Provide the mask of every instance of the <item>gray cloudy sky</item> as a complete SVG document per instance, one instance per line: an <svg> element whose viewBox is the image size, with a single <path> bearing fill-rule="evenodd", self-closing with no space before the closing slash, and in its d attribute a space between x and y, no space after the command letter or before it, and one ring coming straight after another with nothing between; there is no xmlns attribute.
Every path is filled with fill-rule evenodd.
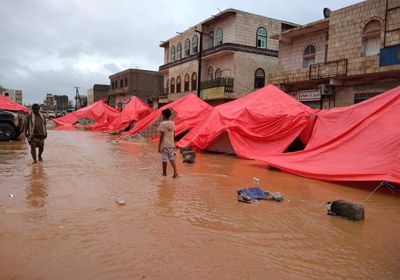
<svg viewBox="0 0 400 280"><path fill-rule="evenodd" d="M74 95L74 86L79 84L82 95L96 83L108 84L110 74L129 68L137 68L155 70L163 63L163 50L158 46L160 42L176 35L176 31L182 31L214 14L218 13L218 9L234 8L270 17L303 24L322 18L322 9L327 6L333 10L359 2L358 0L302 0L235 0L207 0L165 1L147 0L143 1L127 0L0 0L0 34L1 38L0 51L0 85L14 89L23 89L24 103L42 102L46 93Z"/></svg>

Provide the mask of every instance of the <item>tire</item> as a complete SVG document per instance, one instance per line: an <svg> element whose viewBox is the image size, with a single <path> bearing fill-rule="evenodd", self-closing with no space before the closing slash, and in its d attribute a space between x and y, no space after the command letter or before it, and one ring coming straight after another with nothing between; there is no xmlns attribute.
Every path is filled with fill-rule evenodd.
<svg viewBox="0 0 400 280"><path fill-rule="evenodd" d="M0 141L7 141L15 138L17 134L16 128L10 124L6 123L0 123Z"/></svg>

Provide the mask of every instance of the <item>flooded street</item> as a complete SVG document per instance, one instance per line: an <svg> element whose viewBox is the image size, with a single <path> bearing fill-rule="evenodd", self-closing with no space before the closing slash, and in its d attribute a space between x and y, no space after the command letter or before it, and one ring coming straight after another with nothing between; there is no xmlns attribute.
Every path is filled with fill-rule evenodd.
<svg viewBox="0 0 400 280"><path fill-rule="evenodd" d="M177 154L178 178L173 180L171 166L168 165L168 177L162 177L160 157L155 143L148 144L113 140L106 134L77 131L60 131L50 130L44 153L44 162L32 167L26 139L12 142L0 142L0 279L378 279L400 279L400 261L400 198L385 192L377 192L365 203L366 219L361 222L353 222L337 217L327 216L324 203L330 200L342 199L360 203L372 190L317 181L266 169L255 162L217 154L199 154L195 165L184 165ZM238 203L236 193L237 189L251 185L253 175L261 179L260 187L265 190L281 192L285 198L284 202L262 201L251 204ZM127 204L120 207L114 200L120 194Z"/></svg>

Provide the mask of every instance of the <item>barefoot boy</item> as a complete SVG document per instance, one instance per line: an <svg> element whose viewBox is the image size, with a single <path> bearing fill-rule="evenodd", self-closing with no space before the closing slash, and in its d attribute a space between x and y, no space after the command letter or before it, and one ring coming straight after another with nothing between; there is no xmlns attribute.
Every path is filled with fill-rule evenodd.
<svg viewBox="0 0 400 280"><path fill-rule="evenodd" d="M160 132L160 139L158 148L158 152L161 153L162 162L163 176L166 176L167 164L168 159L172 166L174 171L173 178L176 178L178 175L174 158L174 147L175 149L174 136L175 126L173 121L170 120L171 112L168 108L162 111L162 116L163 120L160 124L158 131Z"/></svg>

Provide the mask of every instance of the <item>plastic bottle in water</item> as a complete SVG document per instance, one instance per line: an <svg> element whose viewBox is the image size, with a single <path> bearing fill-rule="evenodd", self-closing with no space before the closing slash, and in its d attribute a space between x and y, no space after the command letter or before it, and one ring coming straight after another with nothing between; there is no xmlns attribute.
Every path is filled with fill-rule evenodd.
<svg viewBox="0 0 400 280"><path fill-rule="evenodd" d="M124 200L121 196L117 196L116 201L117 204L120 205L125 205L126 204Z"/></svg>
<svg viewBox="0 0 400 280"><path fill-rule="evenodd" d="M255 187L259 187L260 181L260 179L256 177L253 177L253 186Z"/></svg>

